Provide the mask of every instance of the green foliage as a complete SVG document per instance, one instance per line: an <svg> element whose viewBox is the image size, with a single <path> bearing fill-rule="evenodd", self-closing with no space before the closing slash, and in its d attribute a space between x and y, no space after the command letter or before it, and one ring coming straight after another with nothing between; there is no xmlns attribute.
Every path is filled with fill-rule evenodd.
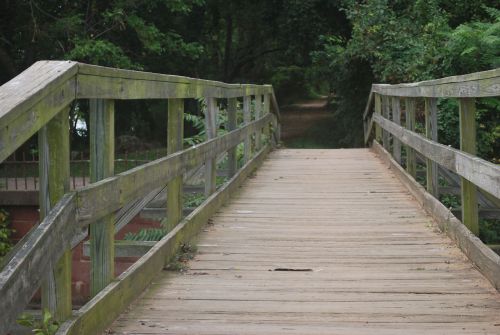
<svg viewBox="0 0 500 335"><path fill-rule="evenodd" d="M9 217L9 213L3 209L0 209L0 260L4 256L10 251L13 246L13 244L10 238L14 230L9 227L10 222Z"/></svg>
<svg viewBox="0 0 500 335"><path fill-rule="evenodd" d="M184 120L192 125L196 131L194 135L184 138L184 144L190 146L202 143L206 140L205 120L205 116L207 108L206 104L204 99L197 99L199 105L201 110L201 115L192 114L184 113ZM216 125L217 133L217 137L227 133L227 130L222 126L227 124L227 109L224 108L224 106L218 106L217 115Z"/></svg>
<svg viewBox="0 0 500 335"><path fill-rule="evenodd" d="M203 193L185 193L184 196L183 203L185 208L192 208L197 207L202 204L205 199L206 199Z"/></svg>
<svg viewBox="0 0 500 335"><path fill-rule="evenodd" d="M450 208L459 208L461 205L461 201L459 197L455 195L449 194L441 194L439 199L443 204L445 207Z"/></svg>
<svg viewBox="0 0 500 335"><path fill-rule="evenodd" d="M179 250L171 262L167 265L166 269L172 271L184 272L188 270L189 266L188 267L188 262L193 259L197 251L197 246L187 243L181 245Z"/></svg>
<svg viewBox="0 0 500 335"><path fill-rule="evenodd" d="M236 82L273 83L281 105L318 93L325 95L332 93L336 98L336 129L328 132L328 137L338 139L335 144L340 147L362 145L361 116L372 82L396 83L421 80L490 69L500 66L500 16L496 0L399 0L395 1L383 0L234 1L212 0L182 0L59 2L38 0L34 1L5 1L0 4L0 83L10 79L38 59L69 59L110 66ZM137 136L151 142L164 143L165 110L161 103L117 101L117 135ZM76 120L88 120L87 105L82 100L72 113L72 142L87 136L87 131L74 131ZM482 141L494 149L497 141L491 136L498 132L486 127ZM199 143L203 136L195 136L187 140L188 145ZM188 116L187 123L202 132L195 119ZM440 129L451 128L450 124L444 123ZM484 107L492 114L496 107ZM78 146L89 147L83 139ZM490 128L491 122L478 122ZM453 121L450 114L443 119Z"/></svg>
<svg viewBox="0 0 500 335"><path fill-rule="evenodd" d="M45 308L42 313L42 320L36 319L33 314L23 313L17 321L18 324L32 329L32 332L36 335L55 335L60 325L55 321L54 321L50 312Z"/></svg>
<svg viewBox="0 0 500 335"><path fill-rule="evenodd" d="M500 219L480 219L479 226L479 236L481 240L485 243L490 244L500 244Z"/></svg>
<svg viewBox="0 0 500 335"><path fill-rule="evenodd" d="M500 66L500 10L485 7L491 18L491 22L472 22L463 24L457 27L450 35L446 48L447 56L445 60L451 71L458 73L470 73L492 68L496 68Z"/></svg>
<svg viewBox="0 0 500 335"><path fill-rule="evenodd" d="M477 153L479 157L495 162L499 159L498 155L500 151L500 99L496 98L483 98L477 100L476 106L477 110L476 117L477 145ZM457 100L453 99L440 99L438 106L439 110L438 117L438 136L440 143L450 145L455 148L460 148L459 119L459 109Z"/></svg>
<svg viewBox="0 0 500 335"><path fill-rule="evenodd" d="M106 40L84 39L77 38L73 41L75 46L72 50L65 55L65 58L84 62L92 64L98 64L113 67L139 70L143 68L137 64L132 62L131 60L120 47Z"/></svg>
<svg viewBox="0 0 500 335"><path fill-rule="evenodd" d="M141 241L158 241L162 239L166 234L167 232L165 229L161 228L150 228L146 229L142 229L135 233L130 232L128 233L124 236L124 240Z"/></svg>
<svg viewBox="0 0 500 335"><path fill-rule="evenodd" d="M361 126L354 121L360 119L369 91L369 87L372 82L392 83L410 82L490 69L500 66L500 16L498 10L488 7L489 1L478 1L473 5L464 1L455 1L452 5L443 0L394 1L382 0L373 0L361 2L353 0L344 0L341 5L352 28L350 37L336 33L322 34L319 39L319 47L310 53L317 80L327 80L339 102L338 108L342 115L339 119L346 127L343 135L347 143L360 143L359 137L352 138L353 130ZM496 126L498 111L495 103L490 101L481 105L483 111L478 113L478 145L480 155L489 158L493 157L498 144L498 139ZM458 140L458 117L455 113L456 107L452 101L441 102L444 112L439 117L440 139L447 144L455 145ZM455 8L464 8L476 14L467 18L470 22L462 22L464 15ZM449 21L459 22L456 28L449 25ZM356 136L362 135L356 132Z"/></svg>

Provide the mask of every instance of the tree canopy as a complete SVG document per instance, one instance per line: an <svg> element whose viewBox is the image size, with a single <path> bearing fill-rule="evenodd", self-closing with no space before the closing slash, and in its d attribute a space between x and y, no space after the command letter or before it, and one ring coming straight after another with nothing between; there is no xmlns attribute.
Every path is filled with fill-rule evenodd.
<svg viewBox="0 0 500 335"><path fill-rule="evenodd" d="M5 82L39 59L67 59L108 66L190 76L232 82L272 83L282 104L297 98L335 92L340 128L353 130L336 135L343 146L359 145L361 141L361 114L371 82L393 83L421 80L496 68L500 65L500 12L497 0L364 0L257 0L253 1L191 0L121 0L104 1L4 0L0 4L0 83ZM138 115L139 122L154 122L154 107Z"/></svg>

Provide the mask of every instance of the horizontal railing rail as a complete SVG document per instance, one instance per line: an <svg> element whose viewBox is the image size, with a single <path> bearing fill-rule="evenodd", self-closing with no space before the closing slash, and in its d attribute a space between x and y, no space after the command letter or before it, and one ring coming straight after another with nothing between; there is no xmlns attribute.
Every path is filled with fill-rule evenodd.
<svg viewBox="0 0 500 335"><path fill-rule="evenodd" d="M394 85L382 84L373 84L363 117L366 145L374 138L377 147L381 142L386 152L391 152L393 161L399 165L405 162L407 174L416 180L417 171L417 151L425 158L425 182L427 192L435 198L439 198L439 186L438 179L439 171L444 168L460 176L461 192L461 218L463 223L475 236L479 236L478 188L497 203L500 198L500 165L489 162L476 156L476 98L500 97L500 69L415 83ZM459 107L460 150L438 142L438 102L440 98L457 99ZM497 255L483 254L487 248L479 247L466 248L467 243L461 243L466 239L463 235L460 243L464 251L476 264L497 288L500 288L500 281L497 276L500 272L500 259ZM423 106L425 135L416 133L416 114L418 105ZM402 146L405 147L405 160L402 156ZM476 246L481 242L475 241L469 245ZM402 115L406 124L402 125ZM376 131L373 137L373 127Z"/></svg>
<svg viewBox="0 0 500 335"><path fill-rule="evenodd" d="M279 140L279 110L271 85L239 85L175 76L107 68L72 62L57 62L45 61L37 63L0 88L0 161L4 160L38 131L39 143L39 197L41 221L21 242L0 273L0 334L6 333L41 285L42 289L42 304L50 310L60 323L71 318L60 329L59 333L83 333L76 325L90 315L100 315L100 322L88 326L86 333L101 332L113 316L127 305L118 307L104 319L98 305L122 298L124 304L131 301L175 253L177 247L193 238L201 225L237 187L251 171L258 166L269 150L271 145ZM168 143L166 156L114 175L114 99L168 99ZM167 185L166 223L169 233L138 261L140 265L114 279L114 251L115 213ZM70 192L68 107L75 99L90 99L90 184ZM92 300L75 314L71 312L71 250L74 240L80 241L89 229L90 243ZM200 144L182 149L184 98L204 98L207 106L205 113L207 140ZM205 202L184 219L182 204L182 175L205 164ZM220 190L216 189L216 158L228 152L228 172L231 179ZM216 115L218 111L218 99L226 99L228 118L225 135L217 136ZM138 275L137 270L147 266L149 277L144 278L125 295L116 290L116 282L128 283ZM237 98L243 98L243 125L237 125ZM239 169L236 148L242 142L244 146L243 166ZM255 117L252 121L252 107Z"/></svg>
<svg viewBox="0 0 500 335"><path fill-rule="evenodd" d="M0 145L0 162L4 160L61 110L77 99L178 99L202 97L227 98L255 95L271 94L273 111L279 119L279 111L271 85L232 84L185 77L118 69L91 65L68 61L39 61L12 80L3 85L0 91Z"/></svg>

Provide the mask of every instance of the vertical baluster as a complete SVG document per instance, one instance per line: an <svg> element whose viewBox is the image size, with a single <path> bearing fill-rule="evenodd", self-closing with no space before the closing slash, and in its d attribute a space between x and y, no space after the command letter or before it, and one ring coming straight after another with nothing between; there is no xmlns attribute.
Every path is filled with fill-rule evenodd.
<svg viewBox="0 0 500 335"><path fill-rule="evenodd" d="M184 103L184 99L170 99L168 102L168 118L167 141L167 154L169 155L181 150L182 150L183 136L183 123ZM182 201L183 195L182 186L183 176L179 175L167 184L167 227L168 231L174 228L180 221L182 217L182 211L183 205Z"/></svg>
<svg viewBox="0 0 500 335"><path fill-rule="evenodd" d="M437 116L437 98L425 98L425 123L426 137L436 142L438 141ZM427 191L437 198L439 196L438 191L438 164L427 157L426 162L426 175Z"/></svg>
<svg viewBox="0 0 500 335"><path fill-rule="evenodd" d="M114 100L90 99L90 174L91 182L95 182L114 175ZM90 246L91 268L91 295L94 296L110 283L114 276L114 214L110 214L97 222L90 225Z"/></svg>
<svg viewBox="0 0 500 335"><path fill-rule="evenodd" d="M475 100L474 98L461 98L459 101L460 141L460 150L476 156L476 126L475 115L476 111ZM469 230L477 236L479 233L478 212L477 191L476 187L473 183L462 177L461 180L462 216L462 222L466 225Z"/></svg>
<svg viewBox="0 0 500 335"><path fill-rule="evenodd" d="M251 119L251 96L244 96L243 101L243 126L245 126L250 123ZM250 160L251 156L251 134L248 134L245 139L244 142L244 163L248 162Z"/></svg>
<svg viewBox="0 0 500 335"><path fill-rule="evenodd" d="M80 153L80 163L82 167L83 165L82 174L83 174L82 179L83 186L87 185L86 184L86 180L85 179L86 173L84 172L88 169L87 168L86 164L84 160L84 154L82 150ZM90 171L90 166L89 169Z"/></svg>
<svg viewBox="0 0 500 335"><path fill-rule="evenodd" d="M227 112L228 116L227 123L227 128L228 132L235 130L237 127L237 98L229 98L227 102ZM228 150L228 176L230 177L234 176L237 170L237 146L235 146Z"/></svg>
<svg viewBox="0 0 500 335"><path fill-rule="evenodd" d="M69 110L67 109L62 111L57 115L45 126L41 128L38 134L40 189L39 193L40 215L40 219L43 219L64 194L68 192L70 187L69 166ZM69 318L72 312L71 287L71 249L67 249L56 264L51 264L47 270L47 273L42 284L42 306L50 311L56 320L63 321Z"/></svg>
<svg viewBox="0 0 500 335"><path fill-rule="evenodd" d="M18 188L18 170L17 163L18 165L17 156L15 153L13 162L14 170L14 183L15 189L17 192Z"/></svg>
<svg viewBox="0 0 500 335"><path fill-rule="evenodd" d="M263 95L263 115L266 116L270 111L270 94L267 94L267 93ZM271 143L270 132L270 123L269 123L265 125L264 130L264 137L265 143L269 144Z"/></svg>
<svg viewBox="0 0 500 335"><path fill-rule="evenodd" d="M406 120L406 128L414 133L415 130L415 122L416 106L416 102L415 98L407 98L405 102ZM408 146L406 148L406 169L409 174L414 178L416 178L416 158L414 149L413 149Z"/></svg>
<svg viewBox="0 0 500 335"><path fill-rule="evenodd" d="M205 123L207 139L208 140L215 138L217 135L216 123L217 117L217 109L216 98L210 97L206 99L207 108L205 116ZM205 162L205 196L209 196L216 191L216 163L217 157L213 157L215 158L210 159Z"/></svg>
<svg viewBox="0 0 500 335"><path fill-rule="evenodd" d="M4 160L3 167L3 171L5 175L4 177L5 181L5 189L8 190L9 190L9 186L8 171L8 158Z"/></svg>
<svg viewBox="0 0 500 335"><path fill-rule="evenodd" d="M383 97L382 95L382 109L383 117L387 119L390 119L390 114L389 97L384 95ZM390 134L387 130L383 130L382 135L383 133L383 146L388 152L390 149Z"/></svg>
<svg viewBox="0 0 500 335"><path fill-rule="evenodd" d="M34 176L34 190L37 190L37 176L35 171ZM35 162L36 160L35 155L36 154L32 153L32 161Z"/></svg>
<svg viewBox="0 0 500 335"><path fill-rule="evenodd" d="M257 120L261 118L262 116L262 95L255 95L255 119ZM262 132L263 134L262 128L261 128L256 131L255 136L255 147L256 151L260 151L260 150L262 146Z"/></svg>
<svg viewBox="0 0 500 335"><path fill-rule="evenodd" d="M381 115L381 98L380 94L375 94L374 101L375 101L374 106L374 110L375 114L377 114ZM382 129L376 122L375 124L375 138L380 144L382 137Z"/></svg>
<svg viewBox="0 0 500 335"><path fill-rule="evenodd" d="M26 161L25 153L23 150L22 155L23 172L24 182L24 189L26 190L28 189L26 165L27 162Z"/></svg>
<svg viewBox="0 0 500 335"><path fill-rule="evenodd" d="M74 163L77 163L73 161L73 171L71 171L71 162L70 165L70 177L71 175L73 189L76 189L76 183L75 176L77 169L77 164Z"/></svg>
<svg viewBox="0 0 500 335"><path fill-rule="evenodd" d="M397 125L401 125L401 120L400 101L399 97L392 97L392 114L393 120ZM401 143L397 138L393 136L393 154L394 158L398 164L401 164Z"/></svg>

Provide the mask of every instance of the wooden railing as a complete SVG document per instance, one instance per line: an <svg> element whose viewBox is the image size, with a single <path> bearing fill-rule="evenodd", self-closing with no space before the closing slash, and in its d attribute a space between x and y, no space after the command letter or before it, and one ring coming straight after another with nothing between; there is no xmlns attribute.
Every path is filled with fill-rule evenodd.
<svg viewBox="0 0 500 335"><path fill-rule="evenodd" d="M175 76L116 69L63 61L40 61L0 88L0 162L4 160L33 135L38 133L40 174L39 178L41 223L25 237L0 273L0 334L5 334L41 285L42 289L42 305L50 310L61 325L59 333L95 334L100 332L146 287L153 277L174 255L178 247L195 236L199 229L253 169L257 167L279 137L279 111L272 87L268 85L239 85ZM114 103L115 99L168 99L168 155L114 176ZM118 278L114 278L114 255L115 213L126 205L167 184L167 218L170 232ZM77 99L89 99L90 111L90 176L92 184L70 193L68 111L71 103ZM75 239L79 240L88 229L90 237L91 278L92 300L76 312L72 313L71 294L71 246ZM207 141L187 149L182 148L184 98L205 98L207 109L205 114ZM186 217L182 218L182 174L201 165L205 164L205 202ZM228 152L228 166L231 179L216 191L216 157ZM226 99L228 118L226 135L217 137L216 120L219 99ZM244 124L239 126L236 121L238 97L243 99ZM244 165L238 169L236 146L244 142ZM255 119L250 118L253 100Z"/></svg>
<svg viewBox="0 0 500 335"><path fill-rule="evenodd" d="M460 176L461 182L462 222L477 237L479 233L478 204L477 196L478 189L497 203L500 196L500 166L489 162L476 156L476 98L500 96L500 69L416 83L395 85L373 84L363 118L366 145L373 139L372 131L375 127L374 145L381 143L386 152L391 152L395 164L402 165L401 147L406 145L406 173L416 180L417 152L425 157L426 183L426 192L434 198L438 198L438 170L444 168ZM477 239L472 239L458 227L448 224L445 229L456 240L461 248L476 264L497 288L500 288L500 258L489 250ZM459 106L460 150L438 143L438 98L447 98L458 99ZM423 105L425 121L425 136L415 132L415 120L417 104ZM428 210L436 212L441 204L428 198ZM403 109L406 126L400 124Z"/></svg>

